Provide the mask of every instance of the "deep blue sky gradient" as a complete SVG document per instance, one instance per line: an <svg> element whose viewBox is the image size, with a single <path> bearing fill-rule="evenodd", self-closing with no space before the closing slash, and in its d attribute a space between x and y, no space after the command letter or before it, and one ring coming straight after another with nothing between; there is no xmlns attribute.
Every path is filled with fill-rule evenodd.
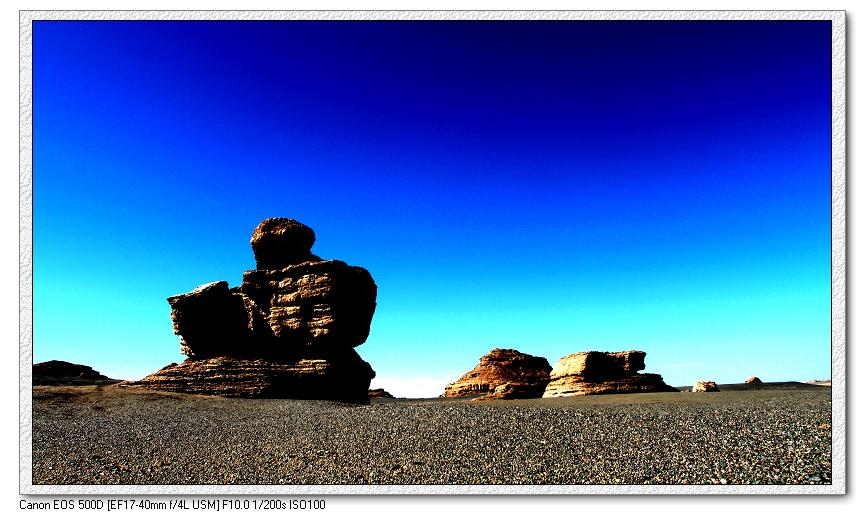
<svg viewBox="0 0 865 515"><path fill-rule="evenodd" d="M769 380L824 378L830 373L831 28L829 22L34 22L34 360L62 359L89 364L111 376L135 379L181 358L165 298L217 279L238 285L243 271L255 267L248 237L261 218L294 217L316 230L315 254L367 267L379 286L379 303L368 342L357 349L379 374L375 382L391 390L413 378L444 387L492 347L512 347L554 360L576 350L647 350L647 371L661 373L671 384L689 384L701 378L734 383L754 374Z"/></svg>

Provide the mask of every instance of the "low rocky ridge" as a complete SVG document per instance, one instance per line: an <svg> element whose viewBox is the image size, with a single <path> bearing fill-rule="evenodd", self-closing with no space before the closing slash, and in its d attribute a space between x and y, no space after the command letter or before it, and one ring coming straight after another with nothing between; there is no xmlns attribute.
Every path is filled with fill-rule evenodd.
<svg viewBox="0 0 865 515"><path fill-rule="evenodd" d="M122 384L160 390L239 397L275 397L336 400L368 404L368 387L375 374L369 364L363 361L354 349L367 339L376 305L377 287L367 270L335 260L323 260L309 252L316 238L311 228L288 218L271 218L263 221L254 231L251 241L257 269L245 272L240 287L230 288L225 280L203 285L188 293L168 297L174 331L180 338L181 353L189 357L182 363L169 365L141 380Z"/></svg>
<svg viewBox="0 0 865 515"><path fill-rule="evenodd" d="M642 374L638 372L644 369L645 352L639 351L609 352L588 351L580 352L562 357L554 366L550 378L542 397L554 397L616 393L673 392L678 390L664 383L662 376L657 374Z"/></svg>
<svg viewBox="0 0 865 515"><path fill-rule="evenodd" d="M496 348L480 358L478 365L459 379L445 387L443 397L470 397L483 395L487 398L496 398L503 399L540 397L550 379L550 365L545 358L525 354L513 349L504 349Z"/></svg>
<svg viewBox="0 0 865 515"><path fill-rule="evenodd" d="M45 362L39 363L33 365L33 373L32 377L33 385L79 385L108 384L120 382L119 380L109 378L101 374L90 367L85 365L76 364L59 360L53 360Z"/></svg>
<svg viewBox="0 0 865 515"><path fill-rule="evenodd" d="M393 395L381 388L375 389L368 389L368 398L388 398L393 399L394 397Z"/></svg>

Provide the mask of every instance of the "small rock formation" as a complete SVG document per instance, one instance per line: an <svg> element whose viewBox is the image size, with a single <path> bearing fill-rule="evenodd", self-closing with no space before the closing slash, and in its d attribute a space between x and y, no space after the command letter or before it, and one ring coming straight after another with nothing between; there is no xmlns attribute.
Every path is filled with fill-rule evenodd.
<svg viewBox="0 0 865 515"><path fill-rule="evenodd" d="M171 364L139 381L124 384L161 390L240 397L277 397L337 400L368 404L367 390L375 371L353 350L367 339L376 305L377 287L367 270L334 260L324 260L310 253L315 237L312 229L294 220L283 218L268 218L257 226L250 240L258 268L244 273L241 285L231 289L224 280L203 285L190 292L168 297L174 331L180 338L181 352L189 357L181 364Z"/></svg>
<svg viewBox="0 0 865 515"><path fill-rule="evenodd" d="M747 378L744 382L747 384L760 384L763 382L758 377L754 376Z"/></svg>
<svg viewBox="0 0 865 515"><path fill-rule="evenodd" d="M679 391L663 382L662 376L655 374L641 374L637 372L645 368L644 362L645 352L639 351L607 352L590 351L576 353L562 357L555 365L550 375L551 379L544 392L543 397L553 397L617 393L674 392Z"/></svg>
<svg viewBox="0 0 865 515"><path fill-rule="evenodd" d="M802 383L820 386L830 386L831 388L831 383L832 383L831 379L826 379L822 380L812 380L802 381Z"/></svg>
<svg viewBox="0 0 865 515"><path fill-rule="evenodd" d="M456 381L446 386L443 397L466 397L489 394L489 398L507 399L540 397L550 379L550 365L545 358L528 355L513 349L504 349L496 348L480 358L479 364Z"/></svg>
<svg viewBox="0 0 865 515"><path fill-rule="evenodd" d="M368 389L368 398L394 398L394 396L388 392L381 388L376 389Z"/></svg>
<svg viewBox="0 0 865 515"><path fill-rule="evenodd" d="M59 360L52 360L46 362L38 363L33 365L33 373L32 377L33 385L55 385L59 386L80 385L105 384L115 383L120 381L109 378L92 369L91 367Z"/></svg>
<svg viewBox="0 0 865 515"><path fill-rule="evenodd" d="M712 381L697 381L692 388L691 392L718 392L720 391L716 383Z"/></svg>

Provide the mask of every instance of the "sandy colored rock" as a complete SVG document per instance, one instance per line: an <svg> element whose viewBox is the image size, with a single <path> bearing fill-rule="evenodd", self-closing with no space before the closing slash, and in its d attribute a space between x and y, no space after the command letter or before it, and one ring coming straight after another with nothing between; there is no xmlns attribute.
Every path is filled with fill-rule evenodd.
<svg viewBox="0 0 865 515"><path fill-rule="evenodd" d="M691 392L716 392L720 391L716 383L712 381L697 381L692 388Z"/></svg>
<svg viewBox="0 0 865 515"><path fill-rule="evenodd" d="M802 381L802 383L821 386L830 386L831 388L832 383L831 379L825 379L823 380L810 380Z"/></svg>
<svg viewBox="0 0 865 515"><path fill-rule="evenodd" d="M542 397L560 397L564 396L621 393L672 392L678 390L664 383L662 376L655 374L641 374L637 371L644 369L645 352L639 351L607 352L589 351L567 355L558 360L550 375L550 380Z"/></svg>
<svg viewBox="0 0 865 515"><path fill-rule="evenodd" d="M557 378L554 385L552 380L542 397L558 397L574 395L587 395L633 393L670 392L678 390L664 383L662 376L658 374L635 374L631 376L602 380L575 380L576 376L570 376L566 378Z"/></svg>
<svg viewBox="0 0 865 515"><path fill-rule="evenodd" d="M640 351L606 352L590 351L572 354L564 357L557 362L552 373L557 377L568 376L577 376L589 378L615 378L632 376L645 368L644 360L645 353Z"/></svg>
<svg viewBox="0 0 865 515"><path fill-rule="evenodd" d="M758 384L763 383L761 379L755 376L754 376L747 378L744 382L747 384Z"/></svg>
<svg viewBox="0 0 865 515"><path fill-rule="evenodd" d="M503 384L497 385L491 389L489 393L483 396L473 399L478 401L495 400L522 399L538 398L542 396L543 390L538 383L509 382Z"/></svg>
<svg viewBox="0 0 865 515"><path fill-rule="evenodd" d="M525 398L540 397L548 381L551 367L545 358L522 353L516 350L495 348L481 358L477 366L465 374L458 380L446 386L443 397L464 397L491 394L498 388L497 398Z"/></svg>

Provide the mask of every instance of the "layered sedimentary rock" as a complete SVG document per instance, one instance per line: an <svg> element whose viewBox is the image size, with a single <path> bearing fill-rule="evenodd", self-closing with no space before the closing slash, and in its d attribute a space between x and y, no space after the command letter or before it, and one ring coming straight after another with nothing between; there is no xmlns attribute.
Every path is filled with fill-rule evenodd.
<svg viewBox="0 0 865 515"><path fill-rule="evenodd" d="M638 372L644 369L645 351L606 352L590 351L576 353L562 357L554 366L550 375L551 379L543 393L543 397L551 397L619 393L664 392L679 391L663 382L662 376L655 374L642 374Z"/></svg>
<svg viewBox="0 0 865 515"><path fill-rule="evenodd" d="M371 276L365 269L334 260L325 261L309 252L316 238L312 230L299 222L284 218L272 218L264 221L255 229L251 241L258 269L245 272L240 287L232 288L224 281L205 284L188 293L168 297L174 331L180 338L181 352L190 358L184 363L171 365L132 384L156 389L231 396L308 398L368 402L367 391L375 372L353 350L367 339L376 305L377 288Z"/></svg>
<svg viewBox="0 0 865 515"><path fill-rule="evenodd" d="M493 387L487 394L473 399L479 401L498 400L540 398L545 390L537 383L513 382L508 382Z"/></svg>
<svg viewBox="0 0 865 515"><path fill-rule="evenodd" d="M348 350L363 343L369 335L370 324L376 305L376 286L370 274L363 268L350 266L341 261L317 261L288 266L279 270L257 270L245 272L239 294L250 300L257 309L267 315L263 318L276 341L273 345L298 349L306 347L319 351ZM276 353L283 352L282 348L273 348Z"/></svg>
<svg viewBox="0 0 865 515"><path fill-rule="evenodd" d="M513 349L496 349L481 357L479 364L456 381L446 386L443 397L467 397L481 395L487 395L503 399L540 397L550 379L550 365L545 358L525 354Z"/></svg>
<svg viewBox="0 0 865 515"><path fill-rule="evenodd" d="M156 390L231 397L257 397L334 400L357 403L368 403L367 389L374 374L369 364L362 360L353 350L345 354L329 358L288 360L248 359L229 357L217 357L202 359L189 359L179 364L171 364L136 383Z"/></svg>
<svg viewBox="0 0 865 515"><path fill-rule="evenodd" d="M90 367L85 365L76 364L59 360L53 360L45 362L33 364L33 373L32 380L34 385L77 385L114 383L119 381L107 377Z"/></svg>
<svg viewBox="0 0 865 515"><path fill-rule="evenodd" d="M394 398L394 396L388 392L381 388L375 389L368 389L368 398Z"/></svg>
<svg viewBox="0 0 865 515"><path fill-rule="evenodd" d="M692 388L692 392L716 392L720 391L716 383L712 381L697 381Z"/></svg>

